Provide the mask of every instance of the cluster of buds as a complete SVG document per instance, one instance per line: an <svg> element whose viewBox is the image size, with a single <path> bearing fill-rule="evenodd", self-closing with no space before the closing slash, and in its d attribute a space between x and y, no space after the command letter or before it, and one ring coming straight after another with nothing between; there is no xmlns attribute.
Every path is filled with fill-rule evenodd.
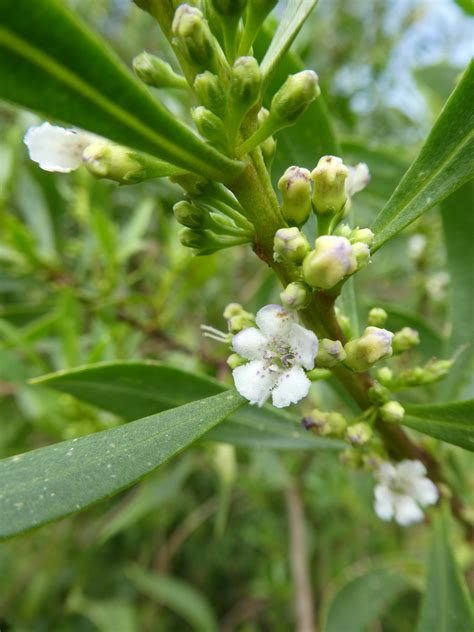
<svg viewBox="0 0 474 632"><path fill-rule="evenodd" d="M443 379L449 372L454 363L454 359L440 359L432 358L423 366L418 366L408 369L402 371L395 376L393 371L385 367L379 370L377 376L378 380L386 387L391 390L397 391L406 388L423 386L435 383Z"/></svg>
<svg viewBox="0 0 474 632"><path fill-rule="evenodd" d="M344 416L337 412L324 412L315 408L307 415L302 419L302 426L316 435L330 437L342 437L345 435L348 424Z"/></svg>

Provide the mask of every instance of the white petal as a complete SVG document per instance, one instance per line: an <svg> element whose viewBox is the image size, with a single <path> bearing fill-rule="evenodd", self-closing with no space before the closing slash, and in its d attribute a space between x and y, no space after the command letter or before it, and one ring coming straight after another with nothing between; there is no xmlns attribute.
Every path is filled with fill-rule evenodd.
<svg viewBox="0 0 474 632"><path fill-rule="evenodd" d="M377 485L374 491L375 497L374 510L378 517L385 521L388 521L392 519L394 514L394 509L392 500L392 496L390 490L386 487L382 485Z"/></svg>
<svg viewBox="0 0 474 632"><path fill-rule="evenodd" d="M377 477L383 485L390 486L397 473L395 467L389 462L383 462L379 467L379 469L377 473Z"/></svg>
<svg viewBox="0 0 474 632"><path fill-rule="evenodd" d="M28 148L31 160L38 163L41 168L47 171L52 171L68 173L78 168L82 163L82 154L85 148L98 138L86 133L51 125L46 122L39 126L29 128L24 137L24 141Z"/></svg>
<svg viewBox="0 0 474 632"><path fill-rule="evenodd" d="M244 358L251 360L262 358L268 343L267 339L258 329L251 327L241 331L234 336L232 340L232 347L235 352Z"/></svg>
<svg viewBox="0 0 474 632"><path fill-rule="evenodd" d="M402 476L404 480L409 481L426 475L426 469L424 465L421 461L417 460L404 460L399 462L396 467L398 475Z"/></svg>
<svg viewBox="0 0 474 632"><path fill-rule="evenodd" d="M283 306L271 304L260 309L256 315L256 323L264 335L271 337L279 336L284 337L287 329L290 324L294 322L295 318L293 313L284 309Z"/></svg>
<svg viewBox="0 0 474 632"><path fill-rule="evenodd" d="M348 167L349 173L345 185L347 195L351 197L366 187L369 183L371 178L368 166L364 163L360 163L353 167Z"/></svg>
<svg viewBox="0 0 474 632"><path fill-rule="evenodd" d="M398 524L405 526L422 521L424 516L423 512L414 499L407 495L399 495L396 500L395 505L395 518Z"/></svg>
<svg viewBox="0 0 474 632"><path fill-rule="evenodd" d="M295 356L295 364L304 367L305 369L310 370L314 368L314 362L318 349L318 340L315 334L311 331L306 329L298 324L292 323L289 328L287 340L292 352Z"/></svg>
<svg viewBox="0 0 474 632"><path fill-rule="evenodd" d="M272 403L278 408L282 408L288 406L292 403L296 403L307 395L311 385L311 381L307 378L303 369L294 365L291 369L279 374L276 385L272 392Z"/></svg>
<svg viewBox="0 0 474 632"><path fill-rule="evenodd" d="M414 497L422 506L431 505L437 502L439 497L439 493L437 487L430 479L424 477L413 482L412 491Z"/></svg>
<svg viewBox="0 0 474 632"><path fill-rule="evenodd" d="M236 389L244 397L252 404L263 405L270 394L270 392L276 381L278 375L267 369L262 361L258 360L254 360L246 364L236 367L232 373Z"/></svg>

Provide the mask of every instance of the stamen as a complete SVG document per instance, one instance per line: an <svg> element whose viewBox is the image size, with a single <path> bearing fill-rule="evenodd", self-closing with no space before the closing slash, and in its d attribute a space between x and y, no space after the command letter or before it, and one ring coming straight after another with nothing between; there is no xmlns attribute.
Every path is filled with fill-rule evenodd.
<svg viewBox="0 0 474 632"><path fill-rule="evenodd" d="M213 327L206 325L201 325L200 327L203 333L203 336L222 343L226 343L230 342L231 335L229 333L225 333Z"/></svg>

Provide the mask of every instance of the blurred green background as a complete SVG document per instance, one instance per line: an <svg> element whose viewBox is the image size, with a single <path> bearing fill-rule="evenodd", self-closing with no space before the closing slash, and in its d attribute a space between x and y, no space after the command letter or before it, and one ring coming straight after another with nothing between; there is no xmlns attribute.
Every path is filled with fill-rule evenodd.
<svg viewBox="0 0 474 632"><path fill-rule="evenodd" d="M0 632L85 631L117 632L187 630L285 631L295 629L291 531L296 509L303 505L307 537L306 550L318 618L338 610L331 632L346 632L344 615L351 621L359 609L367 622L359 630L394 632L413 630L428 543L425 525L405 530L376 520L372 510L372 482L367 475L344 468L333 454L236 449L204 442L134 488L85 513L0 545ZM222 311L227 302L238 301L251 311L278 299L279 287L247 247L196 258L179 244L172 206L180 197L180 189L165 180L124 187L94 179L82 169L68 176L43 172L29 160L21 137L38 118L0 103L0 455L7 456L116 425L120 419L42 387L28 385L28 379L53 371L106 360L151 358L230 381L223 348L200 337L201 322L223 328ZM346 163L368 162L373 183L355 199L354 212L358 224L368 225L389 196L421 144L472 51L472 18L455 1L322 0L297 40L296 50L307 66L317 70ZM394 240L355 281L361 324L374 304L389 311L389 329L411 324L420 331L422 342L409 361L424 361L447 352L445 341L450 325L449 268L442 236L443 209L434 209ZM173 60L153 20L126 0L73 0L70 4L93 29L101 33L127 64L143 49ZM445 457L453 464L453 484L461 497L467 495L472 472L464 452L444 444ZM441 401L448 391L457 398L467 397L473 384L448 384L419 390L409 396L416 401ZM319 132L296 126L283 133L303 138L300 165L312 169L320 157L311 150L311 136ZM328 383L313 388L313 402L344 411L347 404ZM187 118L189 105L176 92L160 96L179 118ZM275 179L291 164L282 133L273 169ZM459 561L473 573L473 555L454 531ZM444 204L444 221L458 211L455 196Z"/></svg>

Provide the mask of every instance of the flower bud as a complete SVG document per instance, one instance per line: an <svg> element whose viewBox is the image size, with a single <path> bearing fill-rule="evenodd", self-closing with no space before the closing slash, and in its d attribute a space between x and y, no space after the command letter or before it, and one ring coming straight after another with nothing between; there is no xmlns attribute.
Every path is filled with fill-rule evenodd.
<svg viewBox="0 0 474 632"><path fill-rule="evenodd" d="M387 313L383 308L374 307L369 311L368 318L368 325L376 327L383 327L385 324L388 317Z"/></svg>
<svg viewBox="0 0 474 632"><path fill-rule="evenodd" d="M277 125L276 129L280 129L295 122L304 112L311 103L319 96L320 92L317 74L311 70L305 70L293 75L289 75L287 79L282 86L276 93L271 101L270 112L270 117Z"/></svg>
<svg viewBox="0 0 474 632"><path fill-rule="evenodd" d="M205 70L213 67L216 51L217 43L209 28L208 24L200 10L187 4L181 4L177 9L174 16L172 24L172 30L174 37L173 41L189 62L199 70Z"/></svg>
<svg viewBox="0 0 474 632"><path fill-rule="evenodd" d="M352 468L360 468L364 463L364 458L360 451L351 448L346 450L342 451L339 456L340 461L345 465Z"/></svg>
<svg viewBox="0 0 474 632"><path fill-rule="evenodd" d="M189 228L200 228L204 225L206 213L203 209L189 202L183 200L174 205L173 210L175 217L180 224Z"/></svg>
<svg viewBox="0 0 474 632"><path fill-rule="evenodd" d="M345 182L349 173L348 169L343 163L342 159L334 156L324 156L319 161L317 166L311 173L311 178L313 181L313 193L312 200L314 209L317 214L329 214L336 215L341 212L348 198L345 187Z"/></svg>
<svg viewBox="0 0 474 632"><path fill-rule="evenodd" d="M371 403L378 406L379 406L390 400L391 395L390 391L384 386L380 382L375 382L368 390L368 397Z"/></svg>
<svg viewBox="0 0 474 632"><path fill-rule="evenodd" d="M391 345L394 334L387 330L374 327L367 327L362 337L351 341L346 344L345 348L347 355L345 363L353 370L359 372L367 370L375 363L392 355L392 349Z"/></svg>
<svg viewBox="0 0 474 632"><path fill-rule="evenodd" d="M216 114L221 117L225 114L226 102L226 96L221 82L217 76L209 71L206 71L196 76L194 82L194 89L201 103L207 108Z"/></svg>
<svg viewBox="0 0 474 632"><path fill-rule="evenodd" d="M330 289L356 270L357 264L351 244L346 238L329 235L324 235L317 238L315 244L315 249L306 256L303 262L303 278L311 287L316 288Z"/></svg>
<svg viewBox="0 0 474 632"><path fill-rule="evenodd" d="M293 166L288 168L278 182L278 186L282 195L282 213L285 219L291 224L300 226L306 222L311 212L311 193L310 172L306 169Z"/></svg>
<svg viewBox="0 0 474 632"><path fill-rule="evenodd" d="M397 379L397 384L404 386L415 386L429 384L439 381L445 377L453 365L453 360L442 360L432 359L423 367L415 367L402 372Z"/></svg>
<svg viewBox="0 0 474 632"><path fill-rule="evenodd" d="M223 314L224 319L228 319L232 317L240 314L245 311L243 307L238 303L229 303L225 308Z"/></svg>
<svg viewBox="0 0 474 632"><path fill-rule="evenodd" d="M236 353L232 353L227 359L227 364L232 370L239 366L240 366L247 363L248 361L247 359L243 358L239 355Z"/></svg>
<svg viewBox="0 0 474 632"><path fill-rule="evenodd" d="M309 251L310 249L309 243L304 235L296 227L279 229L275 234L274 241L274 252L278 255L295 263L301 263Z"/></svg>
<svg viewBox="0 0 474 632"><path fill-rule="evenodd" d="M200 134L209 140L217 144L222 143L225 139L225 128L223 123L219 117L203 106L197 106L190 111L194 122Z"/></svg>
<svg viewBox="0 0 474 632"><path fill-rule="evenodd" d="M385 386L389 386L391 383L393 379L393 372L390 368L386 367L383 367L377 371L377 377L381 384Z"/></svg>
<svg viewBox="0 0 474 632"><path fill-rule="evenodd" d="M418 331L409 327L405 327L400 330L394 334L393 342L392 345L394 354L397 355L402 353L419 344L420 340Z"/></svg>
<svg viewBox="0 0 474 632"><path fill-rule="evenodd" d="M242 312L242 313L232 316L228 320L228 326L229 330L233 335L247 328L255 325L255 319L253 315L246 312Z"/></svg>
<svg viewBox="0 0 474 632"><path fill-rule="evenodd" d="M357 270L362 269L367 266L370 261L370 250L368 246L364 243L360 242L355 242L352 246L353 253L355 257L357 264Z"/></svg>
<svg viewBox="0 0 474 632"><path fill-rule="evenodd" d="M275 155L277 143L273 136L268 136L260 145L265 164L269 168L273 161ZM269 112L266 108L262 107L259 111L257 119L260 126L269 116Z"/></svg>
<svg viewBox="0 0 474 632"><path fill-rule="evenodd" d="M346 433L346 439L350 442L355 445L365 445L371 440L373 436L373 432L371 427L367 423L363 422L358 423L348 426Z"/></svg>
<svg viewBox="0 0 474 632"><path fill-rule="evenodd" d="M287 309L299 310L308 304L311 295L309 287L301 282L292 282L286 286L285 290L280 293L281 304Z"/></svg>
<svg viewBox="0 0 474 632"><path fill-rule="evenodd" d="M404 416L405 412L404 407L398 402L394 400L387 402L380 407L380 415L383 421L388 422L397 423L401 422Z"/></svg>
<svg viewBox="0 0 474 632"><path fill-rule="evenodd" d="M346 353L341 342L338 340L335 341L327 339L321 339L319 342L319 347L316 359L316 367L329 368L334 366L345 359Z"/></svg>
<svg viewBox="0 0 474 632"><path fill-rule="evenodd" d="M133 184L155 176L153 159L135 152L125 147L104 141L98 141L87 146L84 150L82 156L82 160L89 172L98 177L111 179L123 184Z"/></svg>
<svg viewBox="0 0 474 632"><path fill-rule="evenodd" d="M322 436L342 436L346 430L347 426L347 422L341 414L336 412L324 412L317 409L313 409L310 414L305 417L302 422L303 426L315 434Z"/></svg>
<svg viewBox="0 0 474 632"><path fill-rule="evenodd" d="M219 14L223 16L233 16L231 17L240 16L243 12L247 4L247 0L211 0L212 5L215 11Z"/></svg>
<svg viewBox="0 0 474 632"><path fill-rule="evenodd" d="M144 52L133 59L133 68L138 78L146 84L156 88L171 88L186 89L188 85L184 77L174 72L170 64L155 56Z"/></svg>
<svg viewBox="0 0 474 632"><path fill-rule="evenodd" d="M372 246L375 236L373 232L367 228L362 229L357 229L351 232L351 234L349 238L352 243L360 242L366 244L369 248Z"/></svg>
<svg viewBox="0 0 474 632"><path fill-rule="evenodd" d="M244 114L257 102L259 98L262 79L260 68L256 59L250 56L240 57L234 62L231 73L231 83L230 92L235 106L241 110Z"/></svg>

